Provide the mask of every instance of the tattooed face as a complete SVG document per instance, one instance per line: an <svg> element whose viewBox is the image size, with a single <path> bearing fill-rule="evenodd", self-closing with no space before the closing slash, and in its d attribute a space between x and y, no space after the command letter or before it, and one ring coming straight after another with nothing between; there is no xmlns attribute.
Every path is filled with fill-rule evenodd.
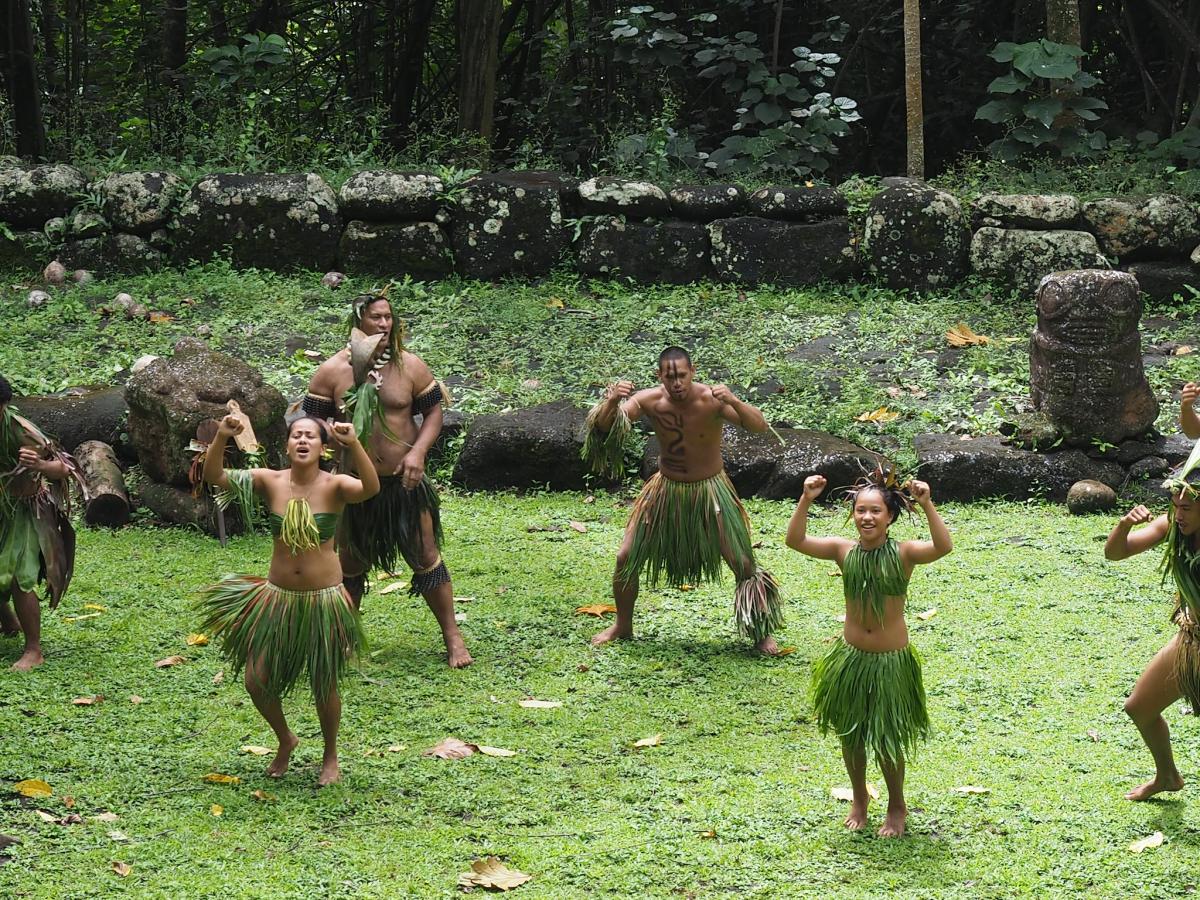
<svg viewBox="0 0 1200 900"><path fill-rule="evenodd" d="M683 401L688 397L695 372L694 366L681 358L670 358L660 365L658 373L658 380L663 385L671 399L677 401Z"/></svg>

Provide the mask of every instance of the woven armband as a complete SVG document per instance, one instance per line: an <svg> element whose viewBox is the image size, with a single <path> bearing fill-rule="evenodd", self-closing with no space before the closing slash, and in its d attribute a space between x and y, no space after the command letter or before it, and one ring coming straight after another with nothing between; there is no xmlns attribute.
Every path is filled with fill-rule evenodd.
<svg viewBox="0 0 1200 900"><path fill-rule="evenodd" d="M304 413L320 420L333 419L336 413L336 407L332 399L318 396L310 393L305 395L301 407Z"/></svg>
<svg viewBox="0 0 1200 900"><path fill-rule="evenodd" d="M416 397L413 402L413 410L423 415L443 400L443 393L439 382L435 381L430 389Z"/></svg>

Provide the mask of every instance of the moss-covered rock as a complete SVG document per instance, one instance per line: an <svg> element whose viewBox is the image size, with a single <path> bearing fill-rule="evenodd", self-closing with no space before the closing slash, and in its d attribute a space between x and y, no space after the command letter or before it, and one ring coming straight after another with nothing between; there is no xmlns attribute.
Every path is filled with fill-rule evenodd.
<svg viewBox="0 0 1200 900"><path fill-rule="evenodd" d="M104 213L114 228L144 236L166 225L183 195L185 186L182 180L174 174L160 171L113 173L98 184Z"/></svg>
<svg viewBox="0 0 1200 900"><path fill-rule="evenodd" d="M712 278L709 237L706 227L702 223L675 221L657 223L627 222L619 217L605 217L585 226L576 245L577 264L580 271L587 275L627 277L639 282L680 284Z"/></svg>
<svg viewBox="0 0 1200 900"><path fill-rule="evenodd" d="M1083 217L1089 230L1095 234L1101 249L1108 256L1128 260L1164 258L1172 256L1187 256L1200 240L1200 212L1196 204L1175 195L1164 194L1140 198L1105 198L1083 203Z"/></svg>
<svg viewBox="0 0 1200 900"><path fill-rule="evenodd" d="M652 183L643 181L631 181L607 177L595 177L578 184L578 193L581 203L581 211L586 215L623 215L633 219L660 218L669 214L671 206L670 200L662 189Z"/></svg>
<svg viewBox="0 0 1200 900"><path fill-rule="evenodd" d="M19 227L41 227L50 218L66 216L86 194L87 182L81 171L69 165L55 164L29 168L17 166L0 169L0 221Z"/></svg>
<svg viewBox="0 0 1200 900"><path fill-rule="evenodd" d="M446 200L444 183L436 174L425 172L371 170L357 173L345 182L338 195L339 204L344 218L369 221L431 221Z"/></svg>
<svg viewBox="0 0 1200 900"><path fill-rule="evenodd" d="M788 285L804 285L845 278L854 266L848 219L842 217L811 224L795 223L757 217L741 217L715 221L708 225L714 270L721 280L748 284L769 283Z"/></svg>
<svg viewBox="0 0 1200 900"><path fill-rule="evenodd" d="M752 193L747 200L748 215L792 221L813 222L847 215L848 205L846 198L833 187L787 187L779 186L762 188Z"/></svg>
<svg viewBox="0 0 1200 900"><path fill-rule="evenodd" d="M1070 229L1078 223L1082 208L1079 200L1070 195L982 194L971 206L976 227L983 226L1040 230Z"/></svg>
<svg viewBox="0 0 1200 900"><path fill-rule="evenodd" d="M396 278L409 275L419 279L443 277L453 271L453 259L447 237L435 222L368 222L355 220L350 222L342 236L340 246L340 261L346 272Z"/></svg>
<svg viewBox="0 0 1200 900"><path fill-rule="evenodd" d="M1108 265L1093 236L1089 232L1064 230L1038 231L982 227L973 235L970 247L970 267L975 273L1011 286L1031 297L1043 277L1054 271L1103 268Z"/></svg>
<svg viewBox="0 0 1200 900"><path fill-rule="evenodd" d="M960 279L965 271L968 232L966 216L957 197L914 181L888 188L871 199L864 228L863 247L872 273L891 287L921 290L943 287Z"/></svg>
<svg viewBox="0 0 1200 900"><path fill-rule="evenodd" d="M746 202L745 192L738 185L727 184L723 185L679 186L669 191L670 210L673 215L686 220L706 222L739 216L744 213Z"/></svg>
<svg viewBox="0 0 1200 900"><path fill-rule="evenodd" d="M466 182L453 216L452 239L456 267L463 275L483 279L493 279L510 275L539 275L548 273L560 260L569 243L569 237L563 223L562 191L569 189L565 177L554 173L530 172L507 172L478 176Z"/></svg>

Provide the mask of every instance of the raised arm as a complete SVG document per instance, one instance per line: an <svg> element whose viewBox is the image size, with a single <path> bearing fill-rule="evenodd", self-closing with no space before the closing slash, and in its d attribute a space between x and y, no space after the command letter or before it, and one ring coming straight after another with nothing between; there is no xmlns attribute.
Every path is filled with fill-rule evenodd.
<svg viewBox="0 0 1200 900"><path fill-rule="evenodd" d="M1104 550L1105 558L1114 561L1122 560L1151 548L1159 543L1166 537L1170 524L1168 516L1161 515L1151 521L1152 515L1146 506L1138 505L1125 514L1117 523L1109 534ZM1136 524L1151 523L1131 534L1131 530Z"/></svg>
<svg viewBox="0 0 1200 900"><path fill-rule="evenodd" d="M1200 437L1200 417L1196 413L1194 404L1200 396L1200 385L1195 382L1188 382L1183 387L1181 393L1181 409L1180 416L1181 428L1187 437L1194 440Z"/></svg>
<svg viewBox="0 0 1200 900"><path fill-rule="evenodd" d="M845 555L853 546L853 542L847 539L838 537L812 537L807 535L807 523L810 506L820 495L827 483L826 477L819 475L810 475L804 482L802 495L789 522L786 538L787 546L806 555L819 559L834 560L840 564Z"/></svg>
<svg viewBox="0 0 1200 900"><path fill-rule="evenodd" d="M641 417L643 411L634 390L633 381L620 380L609 385L606 389L604 398L597 404L594 422L599 429L606 431L611 428L619 410L623 411L630 421L634 421Z"/></svg>
<svg viewBox="0 0 1200 900"><path fill-rule="evenodd" d="M925 564L931 563L949 554L954 547L949 530L932 501L930 487L926 482L915 480L910 485L911 494L921 508L927 520L931 537L931 541L904 541L901 546L902 553L910 565Z"/></svg>
<svg viewBox="0 0 1200 900"><path fill-rule="evenodd" d="M357 477L343 474L338 476L338 494L345 503L357 503L370 499L379 493L380 485L378 474L375 467L358 438L352 423L335 423L332 427L332 437L350 456L354 470L358 473Z"/></svg>
<svg viewBox="0 0 1200 900"><path fill-rule="evenodd" d="M243 429L243 423L237 418L231 415L226 415L220 422L215 436L206 453L202 475L203 481L222 490L227 490L229 485L224 466L224 451L229 438L240 433Z"/></svg>
<svg viewBox="0 0 1200 900"><path fill-rule="evenodd" d="M723 383L710 387L714 399L721 403L720 414L726 420L748 431L756 433L764 432L769 428L765 418L758 408L740 399Z"/></svg>

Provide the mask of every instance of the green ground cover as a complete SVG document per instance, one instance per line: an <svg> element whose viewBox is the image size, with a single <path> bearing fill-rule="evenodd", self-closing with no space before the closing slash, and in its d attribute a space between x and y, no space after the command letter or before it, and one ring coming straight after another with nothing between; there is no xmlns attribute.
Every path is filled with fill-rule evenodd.
<svg viewBox="0 0 1200 900"><path fill-rule="evenodd" d="M472 859L494 853L533 877L518 897L862 897L1173 896L1193 892L1199 827L1192 786L1176 798L1136 806L1120 795L1149 772L1149 756L1119 707L1139 671L1170 634L1169 601L1151 554L1119 564L1104 563L1100 546L1109 518L1069 518L1060 507L1001 503L946 508L957 550L914 578L910 616L914 641L924 653L935 736L909 769L910 836L893 842L841 828L846 806L829 795L846 780L835 740L817 735L806 698L810 664L839 628L840 586L829 565L789 552L781 542L790 504L750 502L764 560L784 584L789 618L780 640L796 652L778 659L755 658L731 631L731 581L690 591L644 591L635 642L593 650L587 639L601 624L574 608L606 600L611 562L627 512L623 497L450 495L446 499L447 548L475 666L455 673L444 666L436 627L419 599L375 590L364 606L373 652L344 688L343 784L315 789L320 743L315 713L304 696L286 704L302 743L286 780L267 779L264 758L238 752L246 744L270 744L271 735L234 678L213 683L222 666L216 646L186 647L192 591L225 571L263 572L270 549L264 534L235 539L226 550L194 532L146 527L82 532L77 579L61 610L45 616L48 662L29 676L0 671L0 780L44 779L55 794L38 802L0 793L0 832L21 838L0 868L0 895L14 897L449 897ZM419 753L448 736L518 751L512 758L427 759ZM1196 722L1178 706L1168 711L1184 778L1197 779ZM841 512L821 512L813 527L822 533L850 531ZM1157 830L1167 841L1138 856L1128 845ZM84 817L74 826L43 822L36 810ZM526 696L563 701L557 709L521 709ZM236 786L204 783L210 772L239 776ZM158 670L153 663L174 653L187 662ZM0 655L16 658L18 641L4 638ZM633 742L657 734L662 745L636 750ZM76 707L71 699L99 694L104 702ZM133 866L126 879L112 873L114 860ZM920 523L897 526L903 537L921 533ZM989 789L985 795L958 794L967 784Z"/></svg>

